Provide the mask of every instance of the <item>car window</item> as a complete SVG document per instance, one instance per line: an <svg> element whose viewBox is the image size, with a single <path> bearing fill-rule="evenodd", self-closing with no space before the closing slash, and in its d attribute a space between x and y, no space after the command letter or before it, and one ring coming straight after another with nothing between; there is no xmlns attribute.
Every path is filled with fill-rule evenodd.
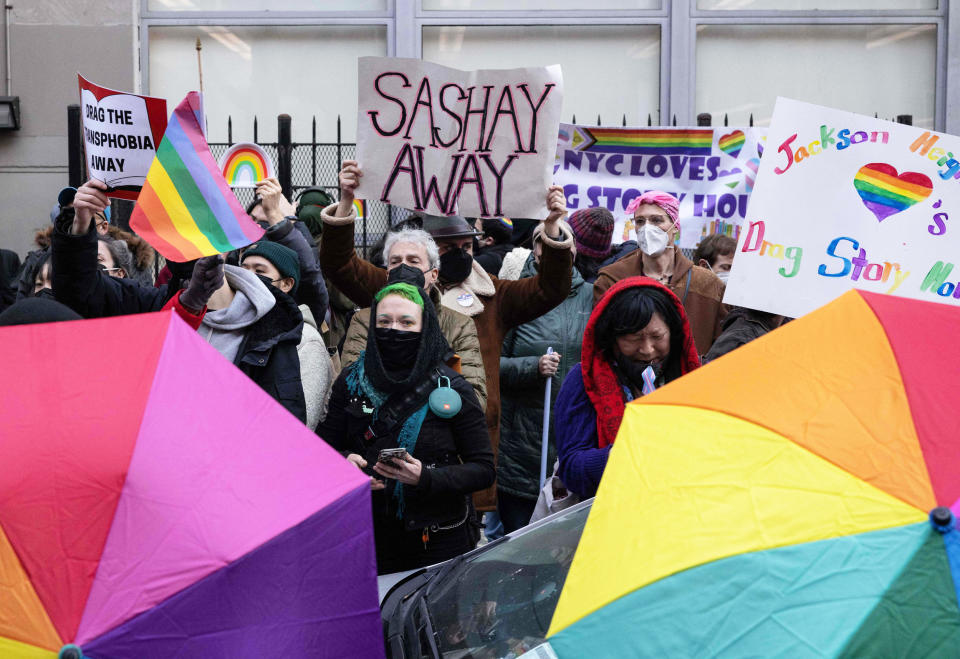
<svg viewBox="0 0 960 659"><path fill-rule="evenodd" d="M437 583L432 587L428 605L443 659L508 659L519 656L542 642L545 636L591 507L585 506L566 513L526 533L517 536L473 557L446 579L447 583Z"/></svg>

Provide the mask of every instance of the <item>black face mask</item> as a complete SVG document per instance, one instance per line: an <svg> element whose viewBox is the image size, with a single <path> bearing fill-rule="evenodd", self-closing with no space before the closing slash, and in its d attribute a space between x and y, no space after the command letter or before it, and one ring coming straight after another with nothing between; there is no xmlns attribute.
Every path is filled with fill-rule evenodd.
<svg viewBox="0 0 960 659"><path fill-rule="evenodd" d="M389 328L382 328L376 327L375 334L382 364L389 371L398 371L413 368L419 349L421 340L421 332L406 331Z"/></svg>
<svg viewBox="0 0 960 659"><path fill-rule="evenodd" d="M451 283L459 283L464 281L469 275L472 269L473 260L473 256L462 248L457 248L446 251L440 258L439 276L446 282Z"/></svg>
<svg viewBox="0 0 960 659"><path fill-rule="evenodd" d="M425 290L425 277L424 272L419 269L402 262L401 264L393 268L388 271L388 284L401 283L407 283Z"/></svg>

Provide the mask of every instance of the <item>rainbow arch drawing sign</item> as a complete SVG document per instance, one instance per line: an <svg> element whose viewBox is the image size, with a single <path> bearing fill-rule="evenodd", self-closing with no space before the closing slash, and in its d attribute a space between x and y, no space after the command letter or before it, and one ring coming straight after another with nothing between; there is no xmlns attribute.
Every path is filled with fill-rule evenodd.
<svg viewBox="0 0 960 659"><path fill-rule="evenodd" d="M220 168L228 184L234 188L254 188L257 182L275 176L275 171L272 160L262 147L254 143L244 142L235 144L222 155L219 161Z"/></svg>

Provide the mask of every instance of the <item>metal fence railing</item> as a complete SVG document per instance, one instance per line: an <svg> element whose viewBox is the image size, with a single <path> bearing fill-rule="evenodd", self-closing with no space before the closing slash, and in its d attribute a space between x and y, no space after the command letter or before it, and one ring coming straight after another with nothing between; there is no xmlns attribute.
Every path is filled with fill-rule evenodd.
<svg viewBox="0 0 960 659"><path fill-rule="evenodd" d="M274 160L279 181L286 195L292 200L302 189L313 186L322 187L330 192L334 198L338 198L338 175L342 162L355 157L356 143L342 141L341 120L337 117L336 142L318 142L316 117L311 118L311 142L293 142L291 138L291 115L282 114L277 117L277 142L258 142L258 118L253 119L253 141L263 147ZM366 202L365 218L356 225L355 244L364 256L368 255L371 248L389 227L408 216L409 211L373 200ZM81 124L80 105L69 105L68 110L68 160L70 185L77 187L82 183L85 171ZM232 117L227 118L228 141L209 143L213 157L218 158L234 143ZM253 189L236 189L235 194L244 206L254 199ZM712 121L711 113L702 113L697 116L697 126L710 126ZM127 220L132 203L121 204L119 217L121 224ZM912 125L912 115L897 115L895 122ZM647 126L653 126L653 117L648 115ZM597 126L604 125L601 116L597 115ZM622 115L621 123L626 127L626 116ZM670 125L677 126L676 115ZM753 126L752 114L748 125ZM729 120L724 116L724 127ZM571 122L577 123L575 115Z"/></svg>

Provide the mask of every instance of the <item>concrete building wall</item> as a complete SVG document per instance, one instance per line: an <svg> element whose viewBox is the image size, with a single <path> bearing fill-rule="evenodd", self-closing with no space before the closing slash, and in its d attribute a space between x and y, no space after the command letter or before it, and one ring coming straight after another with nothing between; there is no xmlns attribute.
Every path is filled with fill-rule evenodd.
<svg viewBox="0 0 960 659"><path fill-rule="evenodd" d="M11 94L20 97L21 127L19 131L0 131L0 236L0 246L23 254L31 248L34 230L48 225L50 212L59 190L68 184L67 105L79 102L76 72L106 87L133 91L137 76L136 65L139 60L136 44L138 2L134 0L13 0L9 16ZM5 52L4 34L0 32L0 53Z"/></svg>

